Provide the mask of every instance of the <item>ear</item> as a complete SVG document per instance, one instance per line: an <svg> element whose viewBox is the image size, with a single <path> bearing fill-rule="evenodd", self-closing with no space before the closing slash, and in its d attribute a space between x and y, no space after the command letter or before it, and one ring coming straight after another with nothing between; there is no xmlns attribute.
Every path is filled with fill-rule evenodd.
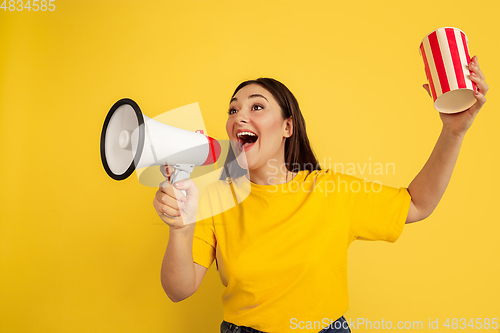
<svg viewBox="0 0 500 333"><path fill-rule="evenodd" d="M285 122L284 137L286 137L287 138L292 136L293 132L293 123L292 116L290 116Z"/></svg>

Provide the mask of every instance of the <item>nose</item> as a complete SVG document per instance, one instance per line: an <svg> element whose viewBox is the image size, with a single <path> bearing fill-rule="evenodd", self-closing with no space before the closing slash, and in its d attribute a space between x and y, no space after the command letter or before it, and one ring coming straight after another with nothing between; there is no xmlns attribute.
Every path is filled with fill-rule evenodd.
<svg viewBox="0 0 500 333"><path fill-rule="evenodd" d="M237 118L235 119L236 123L248 123L249 119L249 115L248 112L247 112L242 109L243 110L239 110L235 116Z"/></svg>

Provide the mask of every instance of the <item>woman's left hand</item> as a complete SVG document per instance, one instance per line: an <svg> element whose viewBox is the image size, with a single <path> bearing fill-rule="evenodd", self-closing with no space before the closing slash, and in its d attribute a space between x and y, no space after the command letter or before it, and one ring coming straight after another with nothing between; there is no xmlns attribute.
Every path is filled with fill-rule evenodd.
<svg viewBox="0 0 500 333"><path fill-rule="evenodd" d="M443 128L447 129L451 133L463 137L472 124L477 114L486 101L485 96L489 88L485 81L485 77L478 64L477 56L474 56L469 66L470 73L469 78L472 81L477 85L478 91L473 93L477 101L473 106L466 110L461 112L451 114L441 113L440 111L440 116L443 123ZM424 87L430 95L429 85L425 83Z"/></svg>

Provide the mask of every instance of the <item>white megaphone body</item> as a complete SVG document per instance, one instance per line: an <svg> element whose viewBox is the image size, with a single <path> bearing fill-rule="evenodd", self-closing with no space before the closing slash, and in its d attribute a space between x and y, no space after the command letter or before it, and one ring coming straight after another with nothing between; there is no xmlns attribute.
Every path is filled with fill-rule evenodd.
<svg viewBox="0 0 500 333"><path fill-rule="evenodd" d="M173 167L174 171L170 179L171 184L189 177L195 166L208 165L216 162L220 156L221 148L218 141L201 133L190 131L167 125L152 119L143 114L137 104L132 99L124 98L115 103L107 114L102 130L100 146L101 158L104 168L109 176L116 180L122 180L127 178L137 169L157 165L169 165ZM185 195L187 191L181 190Z"/></svg>

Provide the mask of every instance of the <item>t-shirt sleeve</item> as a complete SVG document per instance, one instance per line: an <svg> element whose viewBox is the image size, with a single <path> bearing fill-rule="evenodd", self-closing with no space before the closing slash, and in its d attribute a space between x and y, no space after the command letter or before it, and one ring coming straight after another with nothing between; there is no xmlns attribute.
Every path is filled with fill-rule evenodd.
<svg viewBox="0 0 500 333"><path fill-rule="evenodd" d="M401 234L404 227L410 206L411 201L411 197L406 187L397 188L384 185L378 182L371 182L349 175L337 174L339 190L343 195L344 204L350 223L350 231L354 239L371 240L381 240L391 242L395 242Z"/></svg>
<svg viewBox="0 0 500 333"><path fill-rule="evenodd" d="M216 257L216 240L213 219L212 214L210 214L210 199L207 191L202 191L199 197L199 204L197 216L197 220L194 232L192 253L193 251L193 261L204 267L209 268Z"/></svg>

